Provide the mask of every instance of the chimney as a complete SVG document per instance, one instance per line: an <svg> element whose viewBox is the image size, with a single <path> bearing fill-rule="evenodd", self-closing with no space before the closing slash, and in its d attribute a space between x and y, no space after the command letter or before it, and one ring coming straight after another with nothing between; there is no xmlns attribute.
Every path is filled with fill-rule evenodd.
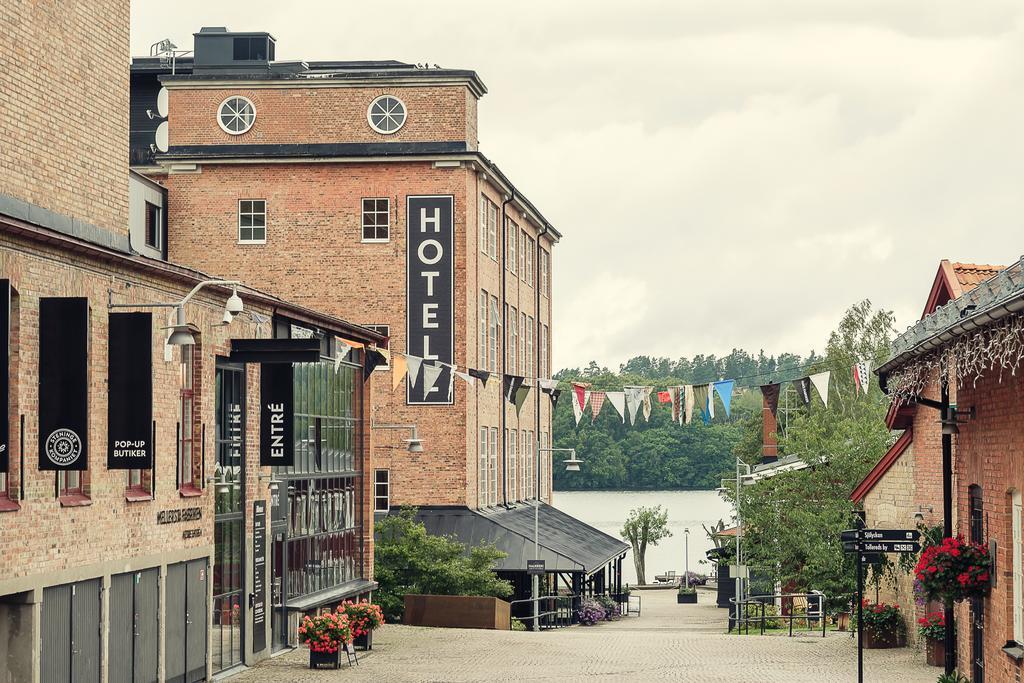
<svg viewBox="0 0 1024 683"><path fill-rule="evenodd" d="M778 461L777 430L777 418L770 408L767 399L763 397L762 414L763 418L762 463L772 463Z"/></svg>

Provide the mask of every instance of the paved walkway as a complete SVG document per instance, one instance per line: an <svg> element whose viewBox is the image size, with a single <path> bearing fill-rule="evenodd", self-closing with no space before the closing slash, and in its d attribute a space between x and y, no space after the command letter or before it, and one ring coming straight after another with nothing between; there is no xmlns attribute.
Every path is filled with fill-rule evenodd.
<svg viewBox="0 0 1024 683"><path fill-rule="evenodd" d="M701 591L699 605L676 605L674 591L643 591L643 615L590 627L579 627L539 633L425 628L388 625L374 633L374 650L361 658L359 666L335 671L308 671L308 651L301 649L271 659L229 680L233 683L281 681L345 681L370 680L419 682L520 681L567 681L591 679L637 683L655 680L736 683L819 683L856 681L856 642L847 634L831 634L827 637L744 636L724 635L725 610L715 609L711 592ZM875 683L934 683L941 669L924 666L924 654L910 648L865 651L865 680Z"/></svg>

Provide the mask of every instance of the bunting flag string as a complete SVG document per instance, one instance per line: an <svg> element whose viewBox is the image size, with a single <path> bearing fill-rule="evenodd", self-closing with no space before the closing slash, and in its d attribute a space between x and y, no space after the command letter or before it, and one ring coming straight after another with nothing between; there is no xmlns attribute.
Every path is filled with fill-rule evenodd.
<svg viewBox="0 0 1024 683"><path fill-rule="evenodd" d="M392 391L396 390L399 385L404 380L408 370L407 357L403 354L398 353L393 354L391 366L392 370Z"/></svg>
<svg viewBox="0 0 1024 683"><path fill-rule="evenodd" d="M605 397L619 415L622 420L622 423L625 424L626 411L625 406L625 393L621 391L615 391L613 392L605 392Z"/></svg>
<svg viewBox="0 0 1024 683"><path fill-rule="evenodd" d="M687 425L691 424L692 420L693 411L695 403L695 396L694 387L691 385L683 385L682 390L684 395L683 402L683 415L684 423Z"/></svg>
<svg viewBox="0 0 1024 683"><path fill-rule="evenodd" d="M507 401L515 406L515 401L516 393L523 384L525 378L521 376L505 374L504 377L504 394Z"/></svg>
<svg viewBox="0 0 1024 683"><path fill-rule="evenodd" d="M596 419L602 408L606 398L606 393L602 391L593 391L590 395L590 402L592 414L592 424L596 423Z"/></svg>
<svg viewBox="0 0 1024 683"><path fill-rule="evenodd" d="M700 409L704 423L708 425L712 416L709 413L709 385L707 384L693 386L695 405Z"/></svg>
<svg viewBox="0 0 1024 683"><path fill-rule="evenodd" d="M520 415L523 406L529 394L532 387L521 383L520 385L515 391L513 402L515 406L517 416Z"/></svg>
<svg viewBox="0 0 1024 683"><path fill-rule="evenodd" d="M412 386L416 384L418 380L421 368L423 364L423 358L409 354L404 354L407 361L408 371L409 385Z"/></svg>
<svg viewBox="0 0 1024 683"><path fill-rule="evenodd" d="M457 376L461 379L466 382L466 384L471 386L475 386L479 380L475 377L473 375L456 370L453 373L454 376Z"/></svg>
<svg viewBox="0 0 1024 683"><path fill-rule="evenodd" d="M644 387L640 386L629 386L624 387L625 399L625 406L628 416L630 424L636 425L637 416L643 402L644 394Z"/></svg>
<svg viewBox="0 0 1024 683"><path fill-rule="evenodd" d="M643 412L645 421L649 422L652 409L651 395L653 391L653 386L643 386L644 393L643 398Z"/></svg>
<svg viewBox="0 0 1024 683"><path fill-rule="evenodd" d="M573 409L576 426L578 426L584 411L588 404L590 393L585 384L576 382L572 382L573 397Z"/></svg>
<svg viewBox="0 0 1024 683"><path fill-rule="evenodd" d="M767 384L760 387L764 401L773 415L777 415L780 396L781 384Z"/></svg>
<svg viewBox="0 0 1024 683"><path fill-rule="evenodd" d="M863 392L866 396L868 392L870 373L870 361L864 360L856 363L852 368L854 377L855 389L857 393Z"/></svg>
<svg viewBox="0 0 1024 683"><path fill-rule="evenodd" d="M469 368L467 374L476 379L480 381L483 387L486 388L487 382L489 378L491 373L487 371L477 369Z"/></svg>
<svg viewBox="0 0 1024 683"><path fill-rule="evenodd" d="M802 405L806 406L810 404L810 382L809 378L806 377L792 381L792 385L796 390L798 398Z"/></svg>
<svg viewBox="0 0 1024 683"><path fill-rule="evenodd" d="M826 408L828 407L830 371L825 371L808 376L810 382L816 389Z"/></svg>
<svg viewBox="0 0 1024 683"><path fill-rule="evenodd" d="M715 382L714 385L715 393L718 394L722 401L727 417L731 416L731 400L735 383L733 380L725 380L723 381Z"/></svg>
<svg viewBox="0 0 1024 683"><path fill-rule="evenodd" d="M544 391L548 393L551 403L552 410L556 409L559 398L562 393L562 389L555 389L549 390L545 389Z"/></svg>
<svg viewBox="0 0 1024 683"><path fill-rule="evenodd" d="M680 394L682 387L669 387L668 391L669 395L669 401L671 405L673 423L681 423L681 398Z"/></svg>

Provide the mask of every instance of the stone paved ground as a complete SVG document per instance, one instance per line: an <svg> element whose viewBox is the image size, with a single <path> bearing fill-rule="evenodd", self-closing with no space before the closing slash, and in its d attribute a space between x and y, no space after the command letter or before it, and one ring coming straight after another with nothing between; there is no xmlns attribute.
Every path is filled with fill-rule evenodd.
<svg viewBox="0 0 1024 683"><path fill-rule="evenodd" d="M831 634L827 637L736 636L724 635L725 611L713 607L713 594L701 591L699 605L676 605L673 591L643 591L643 615L592 627L578 627L541 633L422 628L388 625L374 633L374 649L355 667L334 671L308 671L308 653L304 648L271 659L231 679L231 683L255 683L275 681L349 681L368 680L422 682L517 681L567 681L591 679L637 683L659 680L736 683L818 683L855 681L856 643L848 634ZM924 654L909 648L865 651L865 680L874 683L934 683L941 670L923 665Z"/></svg>

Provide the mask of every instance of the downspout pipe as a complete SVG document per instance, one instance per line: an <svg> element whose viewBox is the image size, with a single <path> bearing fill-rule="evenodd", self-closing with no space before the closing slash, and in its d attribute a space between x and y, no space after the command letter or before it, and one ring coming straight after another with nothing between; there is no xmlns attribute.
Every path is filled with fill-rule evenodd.
<svg viewBox="0 0 1024 683"><path fill-rule="evenodd" d="M541 336L540 332L542 328L541 315L541 258L542 246L541 239L549 232L548 224L542 224L541 229L537 236L536 251L534 258L534 266L535 311L536 319L535 329L531 332L535 335L535 366L538 378L540 375L540 361L543 351L541 345ZM535 466L535 497L536 501L541 501L541 469L540 465L541 429L541 392L539 384L535 387L536 401L535 419L536 427L534 445L537 455Z"/></svg>
<svg viewBox="0 0 1024 683"><path fill-rule="evenodd" d="M502 460L502 499L504 507L508 507L508 444L506 420L507 416L507 407L505 403L504 386L504 378L507 373L507 356L508 352L507 343L510 333L508 327L509 322L504 312L508 309L506 297L508 245L507 224L507 207L517 197L514 186L508 195L504 195L504 199L501 207L501 224L502 244L499 251L502 256L500 263L501 291L501 308L498 313L504 321L503 330L503 338L501 342L502 355L499 400L501 420ZM512 254L510 258L516 258L516 254Z"/></svg>

